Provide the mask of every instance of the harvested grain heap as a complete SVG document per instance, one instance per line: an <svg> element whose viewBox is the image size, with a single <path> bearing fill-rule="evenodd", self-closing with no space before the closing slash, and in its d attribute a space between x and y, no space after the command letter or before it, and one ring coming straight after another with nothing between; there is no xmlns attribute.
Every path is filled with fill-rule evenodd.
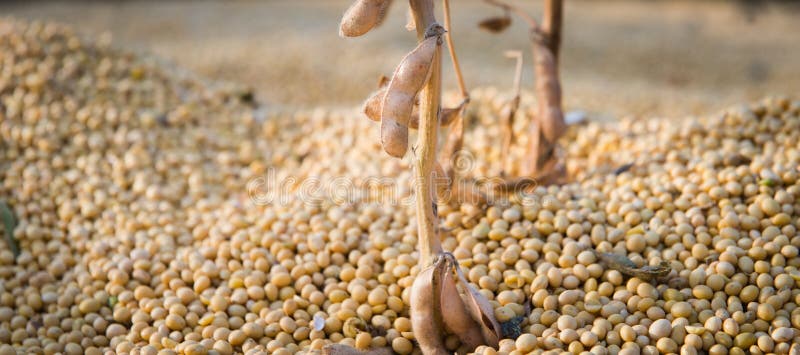
<svg viewBox="0 0 800 355"><path fill-rule="evenodd" d="M370 177L397 177L401 196L409 194L407 162L387 158L364 132L377 135L378 129L352 111L341 114L318 111L268 117L249 103L249 95L236 86L208 83L151 59L81 39L62 26L1 20L0 25L0 177L0 198L11 207L19 222L14 231L22 252L16 259L6 244L0 242L0 354L64 352L68 354L131 353L149 354L262 353L284 354L340 342L360 348L388 346L400 354L412 353L414 336L408 318L409 288L418 269L414 215L409 206L357 202L344 204L324 198L314 202L296 190L280 200L248 200L249 183L260 176L332 179L344 175L356 185ZM443 246L459 259L469 278L494 304L496 316L521 336L501 341L499 351L517 354L538 350L711 353L787 353L800 339L800 238L797 234L800 149L800 101L770 99L708 118L690 121L619 121L610 125L591 123L572 129L564 141L570 175L578 182L560 187L538 188L525 199L514 197L487 208L472 205L440 206ZM477 91L470 116L479 126L467 134L467 147L478 159L472 175L496 173L501 167L486 162L499 155L496 129L498 94ZM601 265L593 250L627 256L638 267L667 262L672 271L665 279L648 282ZM614 168L634 162L628 170L614 173ZM448 347L458 349L457 337L449 338Z"/></svg>

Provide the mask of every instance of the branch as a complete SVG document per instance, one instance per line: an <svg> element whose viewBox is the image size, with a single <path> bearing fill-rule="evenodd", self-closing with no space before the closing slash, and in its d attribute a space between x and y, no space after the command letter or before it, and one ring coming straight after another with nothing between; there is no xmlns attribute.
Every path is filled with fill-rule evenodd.
<svg viewBox="0 0 800 355"><path fill-rule="evenodd" d="M459 89L461 92L462 98L469 101L469 95L465 85L462 73L452 40L452 34L450 14L449 0L443 0L444 16L445 39L447 43L449 54L452 60L455 73L457 78Z"/></svg>
<svg viewBox="0 0 800 355"><path fill-rule="evenodd" d="M501 149L501 159L502 166L501 175L504 175L512 170L510 168L513 163L510 158L510 148L514 140L514 134L513 129L514 119L519 106L520 101L521 81L523 58L522 51L508 51L504 54L509 58L516 58L516 66L514 82L514 95L510 102L506 105L501 113L501 126L503 133L503 139Z"/></svg>
<svg viewBox="0 0 800 355"><path fill-rule="evenodd" d="M561 38L561 32L563 20L563 0L546 0L544 7L544 18L542 26L542 32L546 34L549 47L557 63L558 61Z"/></svg>

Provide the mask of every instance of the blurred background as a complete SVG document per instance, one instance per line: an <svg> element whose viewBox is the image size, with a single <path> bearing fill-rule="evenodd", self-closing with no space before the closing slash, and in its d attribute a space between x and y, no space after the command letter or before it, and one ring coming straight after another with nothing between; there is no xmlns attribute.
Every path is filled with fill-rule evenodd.
<svg viewBox="0 0 800 355"><path fill-rule="evenodd" d="M561 70L567 109L578 109L610 117L633 115L677 116L710 113L730 105L772 94L800 94L800 4L796 2L727 1L652 1L632 0L610 1L567 0ZM350 107L358 104L374 89L380 74L390 74L403 55L415 46L415 36L404 29L407 1L394 1L385 25L359 39L338 38L338 23L350 0L278 0L274 1L167 1L53 2L29 1L0 3L0 13L24 19L56 21L72 25L80 32L96 36L104 32L110 33L116 46L156 55L211 78L242 83L255 89L257 100L277 107ZM523 49L526 61L523 87L532 89L533 85L526 25L517 20L505 33L495 35L480 31L475 24L487 16L502 15L501 11L478 0L452 0L454 38L468 87L494 86L505 92L511 88L514 63L502 55L506 49ZM540 19L541 0L513 1ZM446 57L445 88L457 89Z"/></svg>

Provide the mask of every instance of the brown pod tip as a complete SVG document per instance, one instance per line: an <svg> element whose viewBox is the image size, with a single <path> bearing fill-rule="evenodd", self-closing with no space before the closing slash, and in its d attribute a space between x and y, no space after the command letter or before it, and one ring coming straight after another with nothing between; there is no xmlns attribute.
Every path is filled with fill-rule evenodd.
<svg viewBox="0 0 800 355"><path fill-rule="evenodd" d="M400 124L396 121L389 118L385 118L381 120L381 140L384 150L390 155L401 159L405 154L408 148L408 127Z"/></svg>

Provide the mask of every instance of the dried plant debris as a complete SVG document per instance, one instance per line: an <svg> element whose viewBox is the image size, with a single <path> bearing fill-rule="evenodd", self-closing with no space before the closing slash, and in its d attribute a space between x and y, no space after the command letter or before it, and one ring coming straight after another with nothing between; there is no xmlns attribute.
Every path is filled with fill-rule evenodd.
<svg viewBox="0 0 800 355"><path fill-rule="evenodd" d="M505 322L500 322L500 325L504 340L505 339L509 339L516 340L522 333L522 324L526 318L523 316L516 316Z"/></svg>
<svg viewBox="0 0 800 355"><path fill-rule="evenodd" d="M478 23L478 27L486 31L493 33L498 33L502 32L506 29L512 24L512 20L510 16L507 15L503 16L490 17L485 19Z"/></svg>
<svg viewBox="0 0 800 355"><path fill-rule="evenodd" d="M350 318L345 321L342 327L342 331L344 335L351 337L356 337L357 334L364 332L369 334L374 337L377 336L382 336L386 335L386 330L382 327L378 326L368 323L361 318L356 316Z"/></svg>
<svg viewBox="0 0 800 355"><path fill-rule="evenodd" d="M620 166L613 171L614 175L619 175L624 173L630 170L634 167L635 163L631 162L632 163L627 163Z"/></svg>
<svg viewBox="0 0 800 355"><path fill-rule="evenodd" d="M4 235L7 245L16 259L20 254L20 249L19 244L14 235L14 231L17 225L17 221L8 205L4 201L0 201L0 217L2 221L4 229Z"/></svg>
<svg viewBox="0 0 800 355"><path fill-rule="evenodd" d="M613 253L595 252L599 260L607 267L613 270L616 270L625 275L638 278L647 281L657 280L666 277L672 270L668 262L664 261L660 262L659 265L638 267L635 263L626 256Z"/></svg>
<svg viewBox="0 0 800 355"><path fill-rule="evenodd" d="M330 344L322 347L322 354L325 355L391 355L395 354L391 347L385 347L369 348L364 350L360 350L347 345L341 344Z"/></svg>
<svg viewBox="0 0 800 355"><path fill-rule="evenodd" d="M722 162L724 166L731 166L748 165L751 163L752 159L742 154L738 153L731 153L733 154L728 154L724 157Z"/></svg>

